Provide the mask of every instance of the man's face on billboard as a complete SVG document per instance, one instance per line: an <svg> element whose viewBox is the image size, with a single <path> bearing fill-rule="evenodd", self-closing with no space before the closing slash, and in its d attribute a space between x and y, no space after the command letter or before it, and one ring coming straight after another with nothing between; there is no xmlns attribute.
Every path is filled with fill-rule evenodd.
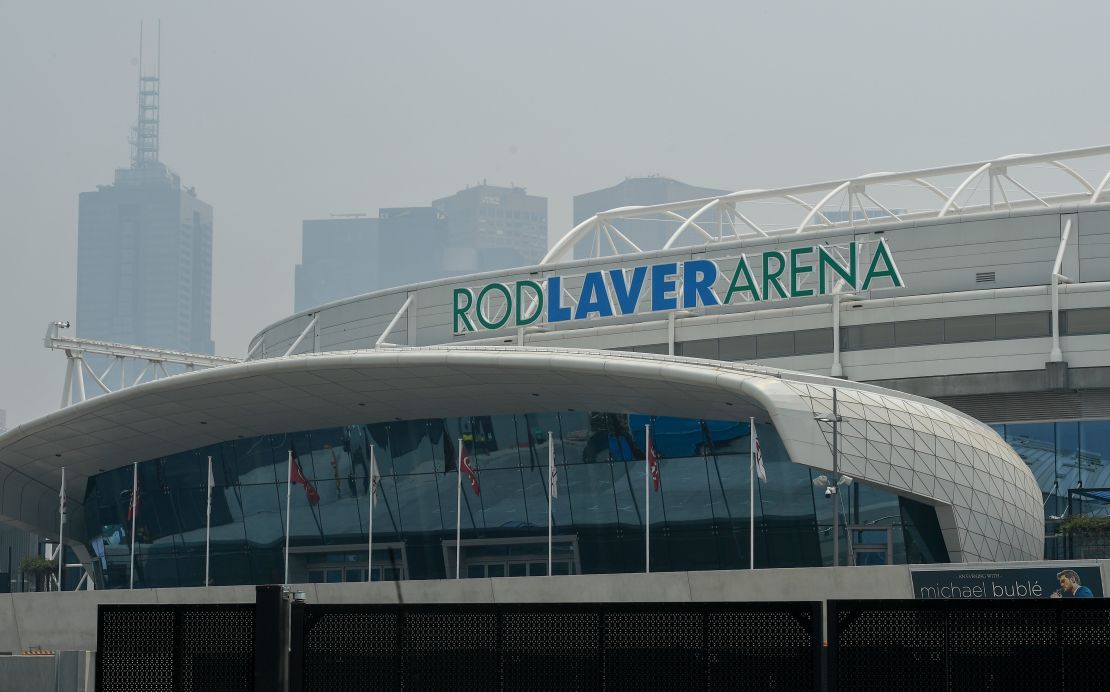
<svg viewBox="0 0 1110 692"><path fill-rule="evenodd" d="M1060 575L1058 578L1061 588L1066 592L1070 593L1074 591L1076 587L1076 583L1066 575Z"/></svg>

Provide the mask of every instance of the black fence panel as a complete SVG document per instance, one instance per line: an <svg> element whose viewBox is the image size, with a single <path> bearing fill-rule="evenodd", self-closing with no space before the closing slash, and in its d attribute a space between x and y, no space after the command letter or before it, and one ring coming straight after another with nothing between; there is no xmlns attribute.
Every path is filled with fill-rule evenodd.
<svg viewBox="0 0 1110 692"><path fill-rule="evenodd" d="M337 692L381 687L394 689L543 690L817 689L820 681L821 623L819 603L704 603L696 604L517 604L495 605L304 605L302 612L303 657L294 656L294 690Z"/></svg>
<svg viewBox="0 0 1110 692"><path fill-rule="evenodd" d="M580 690L596 687L602 673L601 643L598 634L603 614L595 610L569 609L555 612L549 609L513 610L502 613L501 624L502 678L504 689L557 690Z"/></svg>
<svg viewBox="0 0 1110 692"><path fill-rule="evenodd" d="M253 690L254 653L254 605L99 605L96 689L100 692L248 692Z"/></svg>
<svg viewBox="0 0 1110 692"><path fill-rule="evenodd" d="M942 690L1108 690L1105 661L1110 660L1110 601L1099 599L1054 599L1046 600L828 601L829 656L828 660L830 689L845 690L929 689Z"/></svg>

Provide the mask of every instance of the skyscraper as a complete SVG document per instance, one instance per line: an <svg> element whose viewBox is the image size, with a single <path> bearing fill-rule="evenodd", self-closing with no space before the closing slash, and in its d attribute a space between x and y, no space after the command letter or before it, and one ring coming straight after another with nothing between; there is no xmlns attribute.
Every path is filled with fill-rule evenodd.
<svg viewBox="0 0 1110 692"><path fill-rule="evenodd" d="M302 262L295 267L295 311L299 312L320 305L381 288L381 276L378 266L380 238L378 219L353 215L348 217L306 220L302 224Z"/></svg>
<svg viewBox="0 0 1110 692"><path fill-rule="evenodd" d="M533 265L541 259L547 250L547 198L529 195L524 187L502 187L487 185L484 181L480 185L466 188L451 196L435 200L432 204L446 215L448 229L444 260L445 275L486 271Z"/></svg>
<svg viewBox="0 0 1110 692"><path fill-rule="evenodd" d="M694 186L672 179L658 176L628 178L612 187L576 195L573 202L574 226L597 213L620 207L659 204L722 195L729 191ZM675 228L675 223L665 220L637 220L635 228L635 241L644 251L661 249ZM575 244L574 258L592 257L592 240L585 239Z"/></svg>
<svg viewBox="0 0 1110 692"><path fill-rule="evenodd" d="M382 208L377 219L354 217L303 221L302 234L302 262L295 267L295 310L299 312L322 304L376 290L464 274L531 265L539 261L547 250L547 199L527 194L525 187L496 187L484 183L434 201L431 206Z"/></svg>
<svg viewBox="0 0 1110 692"><path fill-rule="evenodd" d="M79 201L77 301L76 328L80 337L208 354L215 350L211 335L212 247L213 219L212 207L198 198L193 188L182 187L180 178L159 160L159 75L143 75L140 59L139 112L132 139L132 159L130 168L116 170L113 184L98 186L96 191L81 193Z"/></svg>

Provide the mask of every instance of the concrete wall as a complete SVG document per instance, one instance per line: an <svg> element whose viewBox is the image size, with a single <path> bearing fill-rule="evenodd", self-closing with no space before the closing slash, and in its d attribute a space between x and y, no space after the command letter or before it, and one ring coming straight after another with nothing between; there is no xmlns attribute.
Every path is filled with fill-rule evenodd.
<svg viewBox="0 0 1110 692"><path fill-rule="evenodd" d="M0 692L43 692L49 690L57 692L90 692L94 689L95 679L95 657L92 651L59 651L57 655L7 656L0 656Z"/></svg>
<svg viewBox="0 0 1110 692"><path fill-rule="evenodd" d="M292 590L305 592L308 603L356 604L361 603L401 604L472 603L717 602L807 601L833 599L907 599L913 597L909 565L868 567L812 568L562 576L543 577L293 585ZM255 586L62 592L0 595L0 651L19 652L32 647L59 650L95 650L96 644L97 606L102 603L132 604L227 603L254 603ZM986 563L977 567L1053 566L1051 562ZM1100 561L1103 583L1110 586L1110 559ZM952 569L975 569L978 565L960 564Z"/></svg>

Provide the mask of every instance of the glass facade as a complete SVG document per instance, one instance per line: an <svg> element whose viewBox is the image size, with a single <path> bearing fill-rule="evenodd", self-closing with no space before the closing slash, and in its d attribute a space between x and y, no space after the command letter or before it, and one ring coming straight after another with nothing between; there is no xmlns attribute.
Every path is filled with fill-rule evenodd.
<svg viewBox="0 0 1110 692"><path fill-rule="evenodd" d="M1046 534L1045 559L1067 559L1063 536L1058 530L1061 520L1076 514L1108 514L1110 505L1093 499L1074 496L1069 507L1069 490L1110 488L1110 420L1073 420L1047 422L998 424L992 426L1022 458L1033 472L1042 491L1045 505Z"/></svg>
<svg viewBox="0 0 1110 692"><path fill-rule="evenodd" d="M371 446L382 478L373 512L374 552L370 576L374 579L430 579L454 576L458 439L462 439L477 466L480 495L463 479L461 522L463 577L546 574L548 432L553 432L558 468L558 493L553 505L554 573L615 573L644 571L644 425L651 423L661 470L661 491L649 493L652 571L748 568L749 504L749 423L706 421L622 413L566 411L458 418L395 421L239 439L139 463L134 568L135 587L193 586L204 583L206 526L207 460L211 456L214 480L211 520L211 584L279 583L283 581L287 490L290 494L290 582L366 580ZM756 488L756 567L818 566L832 564L832 504L813 480L824 472L790 462L773 426L758 426L769 482ZM858 562L947 562L935 510L878 488L856 483L841 491L841 565L851 560L851 536L889 536L890 552L861 552ZM130 576L132 466L126 466L90 478L85 499L88 542L100 583L107 588L127 588ZM305 482L286 487L290 451Z"/></svg>

